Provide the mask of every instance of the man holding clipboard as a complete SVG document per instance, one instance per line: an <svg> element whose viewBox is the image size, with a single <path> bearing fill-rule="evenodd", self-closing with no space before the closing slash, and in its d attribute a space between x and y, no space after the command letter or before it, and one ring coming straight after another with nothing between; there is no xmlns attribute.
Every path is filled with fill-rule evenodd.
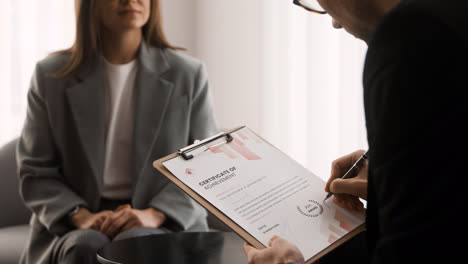
<svg viewBox="0 0 468 264"><path fill-rule="evenodd" d="M355 179L337 180L364 152L355 152L336 161L333 165L331 177L325 190L344 194L335 196L346 206L356 206L357 196L368 200L366 224L370 259L364 262L379 263L450 263L454 260L465 259L462 242L467 232L465 225L460 225L460 213L467 208L466 150L468 146L466 126L461 127L460 118L467 116L468 94L466 75L468 55L468 39L466 11L468 7L467 1L427 0L333 0L322 0L312 1L294 0L306 9L318 13L329 13L333 18L333 25L337 28L343 27L350 33L369 44L364 72L364 95L367 131L369 143L369 167L362 169ZM249 264L303 262L302 256L295 246L279 237L271 240L271 247L261 250L245 245ZM349 263L343 255L343 263ZM369 178L367 187L367 173Z"/></svg>
<svg viewBox="0 0 468 264"><path fill-rule="evenodd" d="M280 236L294 244L300 257L310 264L325 256L347 241L356 238L364 229L365 214L363 210L353 210L341 207L334 199L326 199L323 192L326 182L265 140L247 127L243 126L202 140L154 162L154 167L200 204L222 221L248 243L256 248L268 248L272 241ZM354 169L366 163L357 163ZM356 171L352 168L351 173Z"/></svg>

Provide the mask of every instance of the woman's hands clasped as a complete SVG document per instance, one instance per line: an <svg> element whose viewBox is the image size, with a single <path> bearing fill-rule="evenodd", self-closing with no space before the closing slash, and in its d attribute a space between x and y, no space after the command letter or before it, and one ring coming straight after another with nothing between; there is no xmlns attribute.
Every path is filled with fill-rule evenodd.
<svg viewBox="0 0 468 264"><path fill-rule="evenodd" d="M165 221L166 217L163 213L157 210L152 208L148 208L143 210L134 209L129 205L122 205L114 211L112 215L103 222L99 230L106 235L111 238L122 232L135 228L141 227L158 228Z"/></svg>
<svg viewBox="0 0 468 264"><path fill-rule="evenodd" d="M88 209L84 208L80 208L78 212L74 214L71 218L71 222L76 228L81 229L90 229L99 230L103 222L112 215L113 212L108 210L99 212L97 213L91 213Z"/></svg>
<svg viewBox="0 0 468 264"><path fill-rule="evenodd" d="M103 211L96 213L91 213L87 208L82 208L75 214L71 218L72 224L79 229L92 229L100 231L111 239L120 233L134 228L143 227L157 228L163 224L166 219L164 213L152 208L148 208L143 210L133 209L130 205L126 204L119 207L113 211Z"/></svg>

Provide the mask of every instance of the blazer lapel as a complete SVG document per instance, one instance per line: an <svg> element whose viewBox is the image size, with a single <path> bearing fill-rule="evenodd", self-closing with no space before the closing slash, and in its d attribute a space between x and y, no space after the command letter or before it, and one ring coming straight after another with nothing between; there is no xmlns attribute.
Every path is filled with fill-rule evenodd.
<svg viewBox="0 0 468 264"><path fill-rule="evenodd" d="M140 67L137 77L136 90L136 97L134 125L134 145L135 169L137 180L147 164L153 164L148 161L155 142L160 130L168 103L173 91L173 83L163 79L160 75L170 67L161 49L151 48L142 43L139 53ZM135 179L134 183L138 182Z"/></svg>
<svg viewBox="0 0 468 264"><path fill-rule="evenodd" d="M104 78L103 71L99 62L94 71L90 71L85 78L81 77L82 81L78 84L67 89L66 94L82 144L87 155L88 160L99 188L100 190L102 186L102 179L105 145L105 101Z"/></svg>

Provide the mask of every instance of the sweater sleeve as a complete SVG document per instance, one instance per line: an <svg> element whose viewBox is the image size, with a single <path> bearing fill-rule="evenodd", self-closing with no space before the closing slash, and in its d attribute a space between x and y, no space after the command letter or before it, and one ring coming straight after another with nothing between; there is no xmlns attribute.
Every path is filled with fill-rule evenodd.
<svg viewBox="0 0 468 264"><path fill-rule="evenodd" d="M436 16L418 9L400 8L391 13L379 27L374 38L369 46L364 77L366 116L370 153L368 214L367 227L370 234L369 243L372 254L372 263L424 263L446 258L455 252L455 245L446 243L457 238L456 232L447 230L459 217L457 212L466 206L466 198L460 193L466 193L467 180L462 175L467 144L466 136L468 132L461 124L468 113L467 60L467 48L465 42ZM461 192L456 191L456 186L464 186Z"/></svg>

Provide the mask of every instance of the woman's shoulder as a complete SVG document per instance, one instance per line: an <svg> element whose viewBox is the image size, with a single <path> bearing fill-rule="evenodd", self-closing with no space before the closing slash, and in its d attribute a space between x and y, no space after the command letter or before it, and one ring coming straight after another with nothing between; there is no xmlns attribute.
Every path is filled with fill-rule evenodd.
<svg viewBox="0 0 468 264"><path fill-rule="evenodd" d="M200 60L181 51L164 48L163 49L152 46L142 46L145 48L140 50L139 58L143 66L151 72L159 74L159 73L163 73L163 78L169 81L176 81L179 83L192 83L195 81L204 80L208 78L207 72L203 62Z"/></svg>
<svg viewBox="0 0 468 264"><path fill-rule="evenodd" d="M51 74L58 72L59 70L65 66L68 61L70 57L71 53L67 51L61 51L53 53L52 53L37 62L36 67L36 68L40 68L41 73L48 75Z"/></svg>
<svg viewBox="0 0 468 264"><path fill-rule="evenodd" d="M203 66L203 62L200 60L187 54L183 53L183 52L170 49L164 49L163 52L164 56L166 59L171 68L190 72L199 71L199 69Z"/></svg>

